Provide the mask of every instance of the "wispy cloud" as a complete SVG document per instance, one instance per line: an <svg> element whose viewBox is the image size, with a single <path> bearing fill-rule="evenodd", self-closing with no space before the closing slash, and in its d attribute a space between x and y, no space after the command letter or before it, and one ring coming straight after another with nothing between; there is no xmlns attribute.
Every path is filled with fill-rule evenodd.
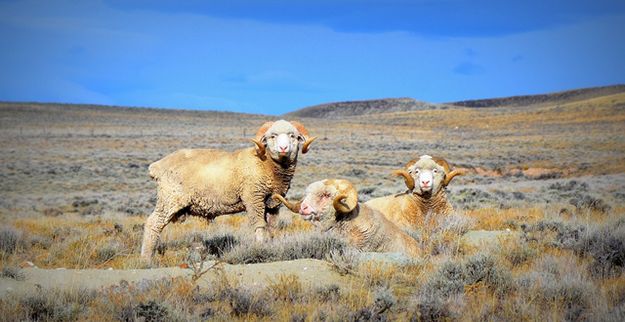
<svg viewBox="0 0 625 322"><path fill-rule="evenodd" d="M475 75L483 73L484 69L483 67L474 63L465 61L457 65L453 68L453 72L457 74L470 76L471 75Z"/></svg>

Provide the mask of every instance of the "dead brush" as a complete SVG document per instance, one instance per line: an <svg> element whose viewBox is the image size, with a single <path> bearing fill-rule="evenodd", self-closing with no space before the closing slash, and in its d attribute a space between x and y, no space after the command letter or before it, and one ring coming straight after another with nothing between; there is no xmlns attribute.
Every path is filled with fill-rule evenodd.
<svg viewBox="0 0 625 322"><path fill-rule="evenodd" d="M268 291L272 294L274 299L285 302L292 303L296 301L302 297L303 287L298 277L294 275L288 275L280 274L275 281L271 281L268 286Z"/></svg>
<svg viewBox="0 0 625 322"><path fill-rule="evenodd" d="M188 267L192 272L191 278L192 282L196 282L204 275L210 271L216 269L221 269L221 265L223 262L219 260L211 264L206 267L205 266L210 255L207 248L203 247L193 247L190 251L186 262L184 266Z"/></svg>
<svg viewBox="0 0 625 322"><path fill-rule="evenodd" d="M358 267L359 263L359 258L357 250L347 249L341 251L332 249L326 256L325 260L331 264L333 269L342 275L354 274Z"/></svg>
<svg viewBox="0 0 625 322"><path fill-rule="evenodd" d="M433 255L445 254L450 255L458 254L460 247L460 237L475 225L476 220L459 212L455 212L447 216L435 216L427 215L425 221L426 224L418 235L414 234L412 236L418 236L418 240L421 248L424 254Z"/></svg>
<svg viewBox="0 0 625 322"><path fill-rule="evenodd" d="M372 288L391 288L397 281L397 277L399 273L399 270L396 265L382 265L374 261L364 263L359 266L357 274L362 280L365 286Z"/></svg>

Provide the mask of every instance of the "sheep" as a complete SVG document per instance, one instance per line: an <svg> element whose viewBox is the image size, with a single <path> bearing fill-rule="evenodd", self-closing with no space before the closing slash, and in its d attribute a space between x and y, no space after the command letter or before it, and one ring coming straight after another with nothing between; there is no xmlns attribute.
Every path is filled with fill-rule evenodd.
<svg viewBox="0 0 625 322"><path fill-rule="evenodd" d="M280 195L274 194L274 198L282 203L290 210L301 215L303 219L311 222L322 231L333 231L346 238L348 242L356 248L364 251L387 252L400 252L412 257L419 256L420 250L416 240L408 235L388 220L378 211L365 204L358 203L358 197L356 189L349 181L342 179L328 179L311 183L306 189L305 195L302 201L292 204Z"/></svg>
<svg viewBox="0 0 625 322"><path fill-rule="evenodd" d="M446 188L454 177L465 173L461 170L451 170L448 162L442 158L432 157L428 155L423 155L417 160L412 160L407 163L404 169L394 171L393 174L403 177L408 191L402 193L368 200L365 204L379 211L388 219L403 230L413 230L422 227L426 224L425 220L426 216L431 220L448 215L453 211L453 206L447 201Z"/></svg>
<svg viewBox="0 0 625 322"><path fill-rule="evenodd" d="M183 149L168 155L148 166L150 175L157 182L157 202L153 212L146 221L141 252L142 259L150 260L163 228L170 222L184 219L184 215L194 215L212 219L218 216L246 211L250 214L250 221L255 231L256 240L261 242L270 238L266 223L278 214L280 204L271 199L272 194L286 195L295 170L300 144L302 154L307 153L310 145L317 137L310 137L304 126L300 122L280 120L263 124L252 141L256 146L231 152L209 149Z"/></svg>

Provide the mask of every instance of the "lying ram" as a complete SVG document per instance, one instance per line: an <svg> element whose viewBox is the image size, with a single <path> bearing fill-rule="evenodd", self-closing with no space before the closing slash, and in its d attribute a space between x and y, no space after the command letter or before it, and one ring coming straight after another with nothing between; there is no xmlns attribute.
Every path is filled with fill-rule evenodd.
<svg viewBox="0 0 625 322"><path fill-rule="evenodd" d="M293 205L280 195L274 195L274 198L280 201L290 210L301 215L304 220L310 221L318 228L323 231L333 231L346 238L352 246L364 251L387 252L400 252L412 257L418 256L420 252L419 247L416 241L388 220L379 212L364 204L358 203L357 191L349 181L341 179L328 179L312 183L307 188L303 200Z"/></svg>
<svg viewBox="0 0 625 322"><path fill-rule="evenodd" d="M407 163L405 169L397 170L393 174L403 176L408 192L372 199L364 204L379 211L394 224L403 229L413 230L424 226L426 217L432 219L450 214L454 209L447 199L446 188L453 178L464 173L460 170L451 170L448 162L441 158L432 157L428 155L423 155L417 160L412 160Z"/></svg>

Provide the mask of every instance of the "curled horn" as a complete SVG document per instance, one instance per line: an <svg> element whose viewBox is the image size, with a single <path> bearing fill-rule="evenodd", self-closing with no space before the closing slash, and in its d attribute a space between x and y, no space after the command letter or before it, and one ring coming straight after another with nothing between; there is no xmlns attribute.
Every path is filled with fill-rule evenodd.
<svg viewBox="0 0 625 322"><path fill-rule="evenodd" d="M303 137L304 138L304 142L302 148L302 154L304 154L308 152L309 145L315 140L318 138L316 137L309 137L309 134L304 125L299 122L295 121L291 121L290 123L298 130Z"/></svg>
<svg viewBox="0 0 625 322"><path fill-rule="evenodd" d="M249 140L254 143L256 145L257 149L257 155L262 158L265 154L266 152L266 148L263 143L262 143L258 140L255 138L253 138Z"/></svg>
<svg viewBox="0 0 625 322"><path fill-rule="evenodd" d="M459 175L463 175L467 172L463 171L465 170L455 169L448 174L447 173L443 183L444 186L447 186L454 177Z"/></svg>
<svg viewBox="0 0 625 322"><path fill-rule="evenodd" d="M262 158L265 155L266 151L266 147L264 143L263 142L263 138L267 131L273 124L273 122L269 121L270 122L266 122L260 127L255 136L255 138L249 140L252 142L256 145L257 149L257 155Z"/></svg>
<svg viewBox="0 0 625 322"><path fill-rule="evenodd" d="M402 170L396 170L392 172L393 175L400 176L404 178L405 184L407 188L411 191L415 188L415 182L413 177L405 170L401 169Z"/></svg>
<svg viewBox="0 0 625 322"><path fill-rule="evenodd" d="M301 201L297 202L294 204L291 203L282 196L278 194L273 194L272 198L277 201L280 202L285 205L286 208L295 213L299 213L300 208L301 204Z"/></svg>
<svg viewBox="0 0 625 322"><path fill-rule="evenodd" d="M443 183L444 186L447 186L455 176L462 175L466 174L464 170L455 170L451 171L450 172L451 168L449 164L445 159L438 157L433 157L432 159L438 164L444 168L445 173L445 177Z"/></svg>
<svg viewBox="0 0 625 322"><path fill-rule="evenodd" d="M350 184L346 189L342 189L343 191L339 190L339 194L335 197L333 202L333 206L337 212L337 213L342 214L346 214L351 212L357 207L358 203L358 197L356 189Z"/></svg>

